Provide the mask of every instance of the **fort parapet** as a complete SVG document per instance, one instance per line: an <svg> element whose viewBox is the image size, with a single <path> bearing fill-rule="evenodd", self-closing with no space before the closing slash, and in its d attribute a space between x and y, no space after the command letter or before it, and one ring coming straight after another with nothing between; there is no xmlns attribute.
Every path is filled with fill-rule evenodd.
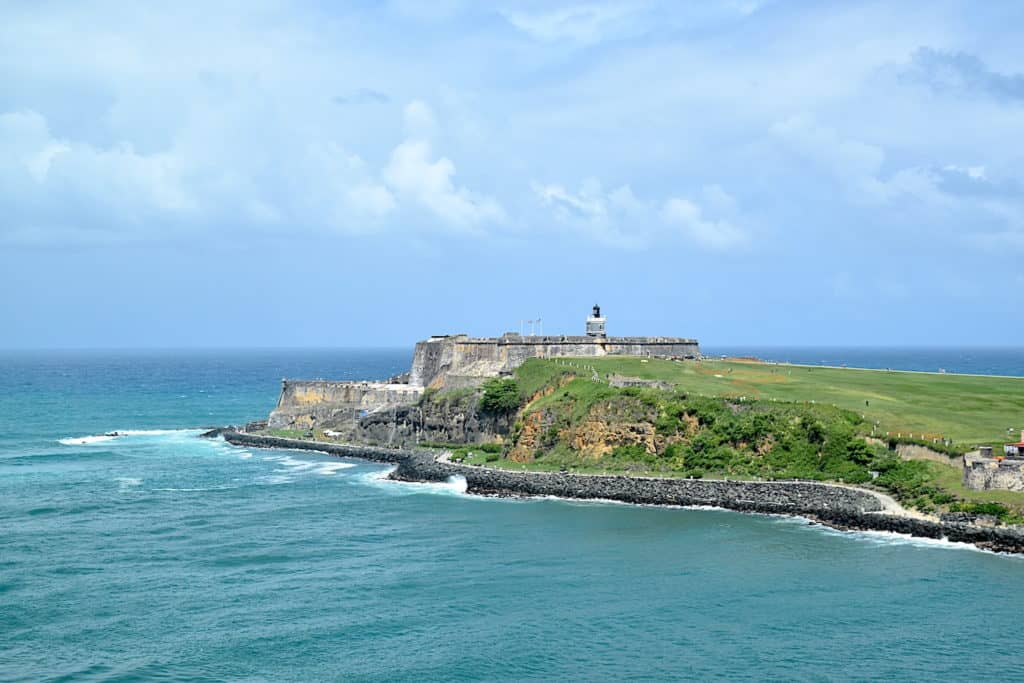
<svg viewBox="0 0 1024 683"><path fill-rule="evenodd" d="M688 359L698 358L700 354L699 343L693 339L661 337L534 336L507 334L498 338L474 338L464 335L436 336L417 343L409 382L411 386L430 387L452 387L475 384L481 379L509 373L530 358L577 357L598 357L612 355Z"/></svg>

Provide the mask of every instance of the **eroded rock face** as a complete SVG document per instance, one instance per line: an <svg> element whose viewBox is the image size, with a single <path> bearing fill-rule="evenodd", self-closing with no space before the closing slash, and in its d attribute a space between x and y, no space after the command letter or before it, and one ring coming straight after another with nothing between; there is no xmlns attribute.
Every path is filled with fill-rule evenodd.
<svg viewBox="0 0 1024 683"><path fill-rule="evenodd" d="M512 417L483 414L476 407L478 397L474 392L454 401L436 400L427 400L411 406L404 406L367 415L359 420L357 425L351 427L352 440L362 443L408 446L424 442L449 443L484 443L499 440L509 434Z"/></svg>
<svg viewBox="0 0 1024 683"><path fill-rule="evenodd" d="M657 416L656 410L632 397L616 397L615 399L599 402L593 406L583 421L568 433L569 442L572 448L586 456L597 459L611 452L616 448L622 446L638 446L652 454L657 452L657 435L654 424Z"/></svg>

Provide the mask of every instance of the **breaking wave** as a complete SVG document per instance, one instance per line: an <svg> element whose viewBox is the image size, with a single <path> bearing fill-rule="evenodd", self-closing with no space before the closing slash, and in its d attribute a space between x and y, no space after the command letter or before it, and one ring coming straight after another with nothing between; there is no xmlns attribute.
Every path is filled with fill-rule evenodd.
<svg viewBox="0 0 1024 683"><path fill-rule="evenodd" d="M67 437L59 439L57 442L63 445L87 445L105 442L113 440L119 437L112 435L90 435L92 436L74 437Z"/></svg>
<svg viewBox="0 0 1024 683"><path fill-rule="evenodd" d="M156 436L165 435L197 433L202 430L192 429L139 429L137 430L114 430L103 434L74 437L65 437L58 440L58 443L65 445L88 445L107 442L123 437L138 436Z"/></svg>
<svg viewBox="0 0 1024 683"><path fill-rule="evenodd" d="M428 493L444 495L466 495L468 488L468 483L464 477L457 475L450 477L445 482L414 482L398 481L389 479L390 474L396 470L395 466L387 469L369 472L360 476L359 479L364 483L394 493Z"/></svg>

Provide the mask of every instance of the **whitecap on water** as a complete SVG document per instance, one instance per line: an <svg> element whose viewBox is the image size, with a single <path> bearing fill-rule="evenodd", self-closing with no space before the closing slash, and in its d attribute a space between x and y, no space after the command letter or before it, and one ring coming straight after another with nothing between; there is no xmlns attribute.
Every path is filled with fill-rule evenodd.
<svg viewBox="0 0 1024 683"><path fill-rule="evenodd" d="M391 480L387 477L397 469L393 467L388 469L369 472L359 477L362 483L393 493L427 493L445 495L466 495L468 484L464 477L457 475L450 477L445 482L408 482Z"/></svg>
<svg viewBox="0 0 1024 683"><path fill-rule="evenodd" d="M352 463L338 462L327 462L325 463L318 463L319 465L315 471L317 474L330 475L337 471L354 467L356 466Z"/></svg>
<svg viewBox="0 0 1024 683"><path fill-rule="evenodd" d="M66 437L58 440L59 443L63 445L88 445L110 441L118 437L111 435L90 435L92 436L74 437Z"/></svg>
<svg viewBox="0 0 1024 683"><path fill-rule="evenodd" d="M88 445L107 442L123 437L144 436L159 436L181 434L199 433L202 430L192 429L150 429L146 430L114 430L103 434L82 436L78 437L67 437L57 440L61 445Z"/></svg>

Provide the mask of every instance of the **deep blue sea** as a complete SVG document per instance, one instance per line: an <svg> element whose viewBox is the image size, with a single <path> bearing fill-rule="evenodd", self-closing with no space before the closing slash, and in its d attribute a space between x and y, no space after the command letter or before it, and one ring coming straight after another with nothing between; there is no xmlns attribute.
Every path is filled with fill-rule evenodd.
<svg viewBox="0 0 1024 683"><path fill-rule="evenodd" d="M1024 560L950 544L879 534L837 532L794 519L711 510L646 508L604 503L485 499L464 495L459 484L415 485L385 482L386 467L303 452L246 449L197 438L198 428L264 417L275 403L281 377L380 378L407 368L411 350L339 351L63 352L0 354L0 680L220 681L643 680L1024 680L1024 661L1018 643L1024 611ZM1024 375L1024 351L886 351L728 349L723 352L802 362ZM111 430L130 431L125 437L103 438Z"/></svg>

